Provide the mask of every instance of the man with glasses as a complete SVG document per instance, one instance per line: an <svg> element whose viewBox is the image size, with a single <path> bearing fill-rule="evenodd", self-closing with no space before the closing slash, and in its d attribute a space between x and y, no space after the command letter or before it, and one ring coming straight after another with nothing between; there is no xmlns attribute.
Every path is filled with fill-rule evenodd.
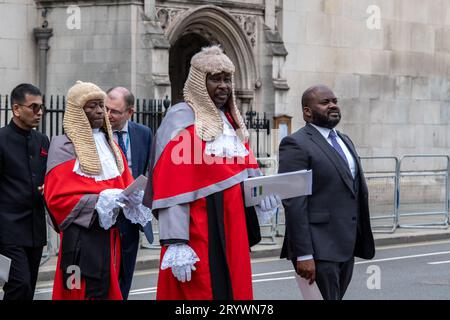
<svg viewBox="0 0 450 320"><path fill-rule="evenodd" d="M42 194L49 143L48 137L34 129L38 126L43 115L42 95L38 88L30 84L19 84L12 92L10 97L13 117L8 125L0 129L0 254L11 259L11 264L9 280L4 287L4 300L33 300L34 292L43 248L46 244L46 224L44 206Z"/></svg>
<svg viewBox="0 0 450 320"><path fill-rule="evenodd" d="M146 174L148 168L152 138L150 129L143 125L134 122L130 120L134 110L134 95L127 89L123 87L113 87L107 91L106 108L113 132L113 137L123 152L127 160L128 165L135 179L142 174ZM121 278L120 283L123 298L127 299L131 286L137 255L139 244L139 235L140 225L132 223L121 214L118 219L118 224L121 236L122 254L122 262L124 274ZM149 243L153 243L153 235L151 221L142 229Z"/></svg>

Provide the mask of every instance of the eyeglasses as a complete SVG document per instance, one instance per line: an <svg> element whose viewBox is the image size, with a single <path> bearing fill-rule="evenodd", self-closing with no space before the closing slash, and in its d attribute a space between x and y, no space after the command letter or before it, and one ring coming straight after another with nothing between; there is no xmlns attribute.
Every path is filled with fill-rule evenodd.
<svg viewBox="0 0 450 320"><path fill-rule="evenodd" d="M25 105L19 104L18 105L27 107L28 108L32 109L32 110L34 114L38 114L41 110L44 111L45 109L44 105L42 104L33 103L29 105Z"/></svg>
<svg viewBox="0 0 450 320"><path fill-rule="evenodd" d="M109 113L111 113L111 115L116 116L121 116L127 111L119 112L121 111L111 109L106 106L105 109L106 107L106 112Z"/></svg>

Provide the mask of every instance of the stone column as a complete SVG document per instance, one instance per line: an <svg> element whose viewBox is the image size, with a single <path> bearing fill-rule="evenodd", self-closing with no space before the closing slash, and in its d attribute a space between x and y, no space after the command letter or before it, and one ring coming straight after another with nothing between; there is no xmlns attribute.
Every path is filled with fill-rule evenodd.
<svg viewBox="0 0 450 320"><path fill-rule="evenodd" d="M153 21L156 20L156 7L155 0L145 0L144 3L144 10L145 14L149 19Z"/></svg>
<svg viewBox="0 0 450 320"><path fill-rule="evenodd" d="M34 28L33 31L35 38L37 42L38 54L38 60L39 80L38 85L42 93L46 94L47 70L47 52L50 47L48 43L53 34L53 29L44 27L46 28L38 27L40 28Z"/></svg>
<svg viewBox="0 0 450 320"><path fill-rule="evenodd" d="M265 22L264 22L266 26L273 30L275 30L276 22L276 1L274 0L265 0Z"/></svg>

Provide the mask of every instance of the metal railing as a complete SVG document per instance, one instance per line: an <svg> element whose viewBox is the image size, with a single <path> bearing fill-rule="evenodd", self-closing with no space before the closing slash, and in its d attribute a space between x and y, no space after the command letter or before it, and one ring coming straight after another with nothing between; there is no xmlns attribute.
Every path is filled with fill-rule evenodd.
<svg viewBox="0 0 450 320"><path fill-rule="evenodd" d="M135 108L134 106L135 111L132 116L131 120L144 125L151 129L154 135L171 103L167 96L165 99L136 99ZM66 99L64 95L53 95L47 96L43 95L43 103L45 107L45 111L40 125L38 130L44 133L50 138L64 133L63 126L62 126L66 103ZM0 95L0 120L2 126L7 125L12 116L12 112L9 100L8 95Z"/></svg>
<svg viewBox="0 0 450 320"><path fill-rule="evenodd" d="M399 222L399 227L406 228L433 228L446 229L448 226L449 210L449 177L450 163L448 155L404 155L399 162L399 208L398 212ZM407 217L414 221L407 223L401 222ZM428 220L433 216L438 216L438 220ZM441 166L436 169L436 162L441 162ZM409 187L411 190L407 193L403 190ZM412 168L405 169L409 163ZM410 194L414 196L407 198L406 195ZM417 201L417 198L422 199L422 201ZM423 219L416 219L421 216ZM408 200L401 200L406 198Z"/></svg>
<svg viewBox="0 0 450 320"><path fill-rule="evenodd" d="M373 157L365 156L360 158L369 191L369 205L373 232L380 233L384 232L393 233L396 229L398 225L398 208L399 204L398 191L398 182L399 162L397 158L392 156L375 156Z"/></svg>
<svg viewBox="0 0 450 320"><path fill-rule="evenodd" d="M261 230L261 239L269 239L265 241L261 240L260 244L265 245L271 245L276 244L275 236L276 237L278 233L279 217L281 209L279 208L276 213L274 217L268 222L264 224L260 224ZM264 175L272 175L278 173L278 162L276 158L266 157L261 158L257 158L258 164L260 168Z"/></svg>

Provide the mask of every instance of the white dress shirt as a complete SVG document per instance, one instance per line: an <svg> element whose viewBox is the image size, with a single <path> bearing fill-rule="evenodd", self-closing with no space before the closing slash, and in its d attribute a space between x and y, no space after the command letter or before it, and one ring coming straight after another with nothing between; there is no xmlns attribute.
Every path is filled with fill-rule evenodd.
<svg viewBox="0 0 450 320"><path fill-rule="evenodd" d="M121 130L113 130L113 138L118 145L118 142L117 131L121 131L123 132L122 135L126 149L126 155L128 166L130 169L131 172L132 170L132 166L131 149L131 145L130 138L128 132L128 121L127 121L124 126Z"/></svg>

